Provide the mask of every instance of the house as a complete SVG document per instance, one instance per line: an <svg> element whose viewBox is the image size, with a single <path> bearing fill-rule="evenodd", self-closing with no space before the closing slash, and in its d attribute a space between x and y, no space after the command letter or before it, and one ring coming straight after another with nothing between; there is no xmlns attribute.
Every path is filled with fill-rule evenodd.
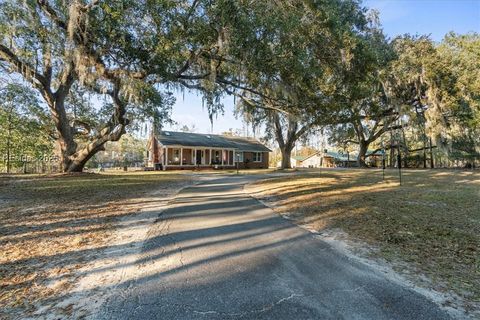
<svg viewBox="0 0 480 320"><path fill-rule="evenodd" d="M307 156L295 156L291 157L291 164L292 168L317 168L321 167L322 163L322 157L320 152L317 152Z"/></svg>
<svg viewBox="0 0 480 320"><path fill-rule="evenodd" d="M383 160L385 159L385 155L384 150L368 150L366 153L366 164L370 167L382 167L383 165Z"/></svg>
<svg viewBox="0 0 480 320"><path fill-rule="evenodd" d="M358 166L357 162L358 154L356 153L342 153L327 151L325 150L323 157L323 167L354 167ZM379 150L373 151L369 149L366 153L366 164L371 167L378 167L382 166L383 151Z"/></svg>
<svg viewBox="0 0 480 320"><path fill-rule="evenodd" d="M301 167L302 167L302 161L307 157L305 156L291 156L290 160L291 166L292 168ZM280 167L281 163L281 161L279 161L277 165Z"/></svg>
<svg viewBox="0 0 480 320"><path fill-rule="evenodd" d="M343 154L338 152L326 151L326 149L322 156L322 167L352 167L356 166L356 155L354 154Z"/></svg>
<svg viewBox="0 0 480 320"><path fill-rule="evenodd" d="M238 168L268 168L269 162L269 153L271 150L255 139L242 137L184 132L163 131L158 134L151 134L147 147L147 157L148 161L147 166L156 170L207 168L223 169L236 168L238 163Z"/></svg>
<svg viewBox="0 0 480 320"><path fill-rule="evenodd" d="M293 168L303 168L342 167L351 167L356 166L356 154L341 154L341 153L324 150L323 152L318 151L314 153L307 156L295 156L291 157L291 164Z"/></svg>

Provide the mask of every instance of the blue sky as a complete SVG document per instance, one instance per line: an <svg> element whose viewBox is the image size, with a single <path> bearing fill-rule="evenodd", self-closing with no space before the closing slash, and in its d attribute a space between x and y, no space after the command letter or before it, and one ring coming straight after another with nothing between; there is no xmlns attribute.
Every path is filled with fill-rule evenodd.
<svg viewBox="0 0 480 320"><path fill-rule="evenodd" d="M391 37L406 33L417 34L430 34L432 39L436 41L440 41L446 33L453 30L458 33L466 33L472 31L480 32L480 0L368 0L363 3L367 7L379 10L381 20L385 33Z"/></svg>
<svg viewBox="0 0 480 320"><path fill-rule="evenodd" d="M480 0L365 0L364 6L377 9L380 13L380 17L385 33L391 37L407 33L414 34L430 34L433 40L440 41L447 32L452 31L459 33L465 33L473 31L480 32ZM190 125L195 124L198 133L220 133L231 129L243 128L242 122L233 116L233 98L229 97L224 98L225 111L224 115L218 115L211 127L207 111L202 109L202 98L194 93L177 93L177 100L172 113L173 120L183 125ZM175 126L165 128L174 130Z"/></svg>

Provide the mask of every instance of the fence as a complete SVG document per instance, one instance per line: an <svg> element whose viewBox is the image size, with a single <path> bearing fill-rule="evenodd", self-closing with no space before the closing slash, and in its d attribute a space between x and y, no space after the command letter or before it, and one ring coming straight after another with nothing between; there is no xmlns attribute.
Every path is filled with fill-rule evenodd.
<svg viewBox="0 0 480 320"><path fill-rule="evenodd" d="M22 174L39 174L56 173L61 172L60 164L51 162L39 161L19 162L15 161L10 163L10 167L7 171L7 162L0 162L0 173Z"/></svg>

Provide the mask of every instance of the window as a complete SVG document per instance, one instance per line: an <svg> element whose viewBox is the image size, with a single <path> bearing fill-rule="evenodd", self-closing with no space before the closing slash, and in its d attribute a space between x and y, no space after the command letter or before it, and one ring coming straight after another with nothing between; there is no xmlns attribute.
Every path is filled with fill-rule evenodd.
<svg viewBox="0 0 480 320"><path fill-rule="evenodd" d="M260 152L254 152L253 155L253 161L256 162L262 162L262 153Z"/></svg>
<svg viewBox="0 0 480 320"><path fill-rule="evenodd" d="M242 162L244 161L243 157L244 159L243 155L244 156L243 152L235 152L235 162Z"/></svg>
<svg viewBox="0 0 480 320"><path fill-rule="evenodd" d="M176 163L180 163L180 149L173 149L173 162Z"/></svg>
<svg viewBox="0 0 480 320"><path fill-rule="evenodd" d="M214 153L214 160L213 164L221 164L221 151L219 150L215 150Z"/></svg>

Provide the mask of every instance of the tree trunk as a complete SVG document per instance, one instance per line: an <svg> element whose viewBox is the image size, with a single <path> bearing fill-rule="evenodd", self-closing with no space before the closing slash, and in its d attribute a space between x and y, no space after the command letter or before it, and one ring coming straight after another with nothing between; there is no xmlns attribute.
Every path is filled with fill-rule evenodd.
<svg viewBox="0 0 480 320"><path fill-rule="evenodd" d="M96 152L91 152L86 155L87 156L81 156L83 157L73 160L75 161L70 161L69 165L68 166L63 168L64 172L82 172L85 166L88 161Z"/></svg>
<svg viewBox="0 0 480 320"><path fill-rule="evenodd" d="M113 94L111 94L115 110L110 120L101 131L80 150L78 145L75 141L74 136L74 128L71 126L64 107L64 104L68 91L64 90L56 94L54 102L51 108L54 121L58 135L57 143L60 151L60 161L63 172L82 172L89 159L98 152L104 149L105 143L109 141L118 141L125 132L125 128L129 122L125 117L126 109L126 104L120 99L119 94L120 87L119 82L116 82Z"/></svg>
<svg viewBox="0 0 480 320"><path fill-rule="evenodd" d="M281 165L281 169L286 169L291 168L291 153L296 140L296 131L298 126L297 122L290 118L288 120L288 129L285 138L283 131L283 126L281 122L280 115L278 112L273 112L272 115L273 124L274 124L275 137L281 151L282 156Z"/></svg>
<svg viewBox="0 0 480 320"><path fill-rule="evenodd" d="M297 140L301 138L310 128L311 130L313 124L306 124L300 127L299 123L296 118L290 115L283 115L276 111L272 111L270 114L270 121L272 121L275 137L281 151L282 157L281 164L281 168L284 169L291 168L291 154ZM281 118L282 115L285 118ZM282 124L282 119L284 120Z"/></svg>
<svg viewBox="0 0 480 320"><path fill-rule="evenodd" d="M366 154L368 149L369 143L368 143L364 141L360 141L359 146L359 153L357 159L357 165L360 167L367 167L365 160L366 160Z"/></svg>
<svg viewBox="0 0 480 320"><path fill-rule="evenodd" d="M77 145L73 136L73 129L70 125L65 109L64 105L66 97L66 94L58 94L50 107L56 130L58 135L56 143L57 143L59 152L60 164L63 172L80 172L84 169L78 165L73 164L71 157L77 150Z"/></svg>
<svg viewBox="0 0 480 320"><path fill-rule="evenodd" d="M289 146L287 145L282 148L280 148L282 156L281 165L281 169L287 169L291 168L291 155L293 148L293 146L291 145Z"/></svg>

